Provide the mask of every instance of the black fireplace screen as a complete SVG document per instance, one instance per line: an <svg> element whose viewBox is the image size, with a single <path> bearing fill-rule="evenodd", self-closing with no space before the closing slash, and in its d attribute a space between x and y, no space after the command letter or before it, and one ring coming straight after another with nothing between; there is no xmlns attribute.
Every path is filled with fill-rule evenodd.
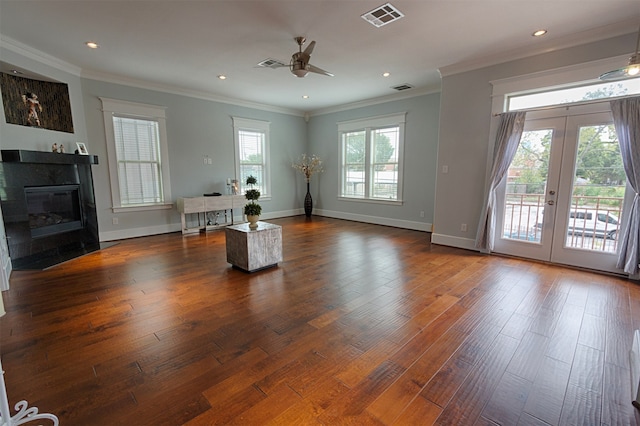
<svg viewBox="0 0 640 426"><path fill-rule="evenodd" d="M32 238L42 237L75 230L82 229L83 227L79 193L79 185L57 185L53 186L24 187L30 226Z"/></svg>

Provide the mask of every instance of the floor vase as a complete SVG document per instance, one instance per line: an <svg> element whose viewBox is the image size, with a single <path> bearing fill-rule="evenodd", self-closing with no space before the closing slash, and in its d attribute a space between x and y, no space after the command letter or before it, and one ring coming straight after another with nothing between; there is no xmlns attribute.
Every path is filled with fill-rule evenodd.
<svg viewBox="0 0 640 426"><path fill-rule="evenodd" d="M310 184L311 183L307 182L307 190L304 202L304 208L306 217L311 217L312 210L313 206L312 198L310 192Z"/></svg>

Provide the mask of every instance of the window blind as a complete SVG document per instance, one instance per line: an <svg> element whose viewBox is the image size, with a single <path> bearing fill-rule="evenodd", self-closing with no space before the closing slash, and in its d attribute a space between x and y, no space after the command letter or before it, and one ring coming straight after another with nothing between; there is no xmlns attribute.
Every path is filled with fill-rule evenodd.
<svg viewBox="0 0 640 426"><path fill-rule="evenodd" d="M114 116L113 121L114 127L121 205L134 205L163 203L163 196L161 174L161 165L158 122L153 120Z"/></svg>

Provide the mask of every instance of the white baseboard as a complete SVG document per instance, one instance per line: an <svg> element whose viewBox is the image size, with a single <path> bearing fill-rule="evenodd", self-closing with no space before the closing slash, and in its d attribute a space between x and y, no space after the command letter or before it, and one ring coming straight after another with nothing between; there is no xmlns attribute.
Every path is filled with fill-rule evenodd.
<svg viewBox="0 0 640 426"><path fill-rule="evenodd" d="M458 248L476 251L480 251L475 247L475 240L473 239L457 237L441 234L433 233L431 240L433 244L437 244L455 247Z"/></svg>
<svg viewBox="0 0 640 426"><path fill-rule="evenodd" d="M155 235L176 232L181 232L181 223L179 223L157 226L136 228L132 228L114 231L99 232L99 238L100 242L113 241L139 237ZM296 209L284 211L266 213L260 216L261 220L266 220L297 215L304 214L304 209ZM243 223L245 220L243 215L234 215L234 223Z"/></svg>
<svg viewBox="0 0 640 426"><path fill-rule="evenodd" d="M318 209L314 209L313 214L321 216L354 221L380 225L388 226L421 231L430 232L432 227L431 223L411 221L382 217L364 215Z"/></svg>
<svg viewBox="0 0 640 426"><path fill-rule="evenodd" d="M181 232L181 224L179 223L165 225L148 227L132 228L124 229L115 231L99 232L99 238L100 242L113 241L146 236L177 232Z"/></svg>
<svg viewBox="0 0 640 426"><path fill-rule="evenodd" d="M314 215L336 218L380 225L390 226L421 231L430 232L432 226L431 223L419 222L380 217L355 214L318 209L314 209ZM181 231L181 223L149 227L126 229L114 231L99 232L100 242L112 241L138 237L154 235ZM261 216L261 220L267 220L300 215L304 214L304 208L295 209L266 213ZM234 216L234 223L242 223L245 221L243 216Z"/></svg>

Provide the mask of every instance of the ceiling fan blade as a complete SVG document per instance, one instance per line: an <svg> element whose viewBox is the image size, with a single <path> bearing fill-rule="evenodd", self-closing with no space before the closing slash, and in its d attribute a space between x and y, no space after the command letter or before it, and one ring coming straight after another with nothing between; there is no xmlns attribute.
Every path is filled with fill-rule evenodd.
<svg viewBox="0 0 640 426"><path fill-rule="evenodd" d="M334 76L334 74L329 72L310 64L308 64L306 68L309 72L313 72L316 73L321 74L332 77Z"/></svg>
<svg viewBox="0 0 640 426"><path fill-rule="evenodd" d="M315 41L312 41L305 49L303 53L307 55L308 56L310 56L312 53L316 43Z"/></svg>

